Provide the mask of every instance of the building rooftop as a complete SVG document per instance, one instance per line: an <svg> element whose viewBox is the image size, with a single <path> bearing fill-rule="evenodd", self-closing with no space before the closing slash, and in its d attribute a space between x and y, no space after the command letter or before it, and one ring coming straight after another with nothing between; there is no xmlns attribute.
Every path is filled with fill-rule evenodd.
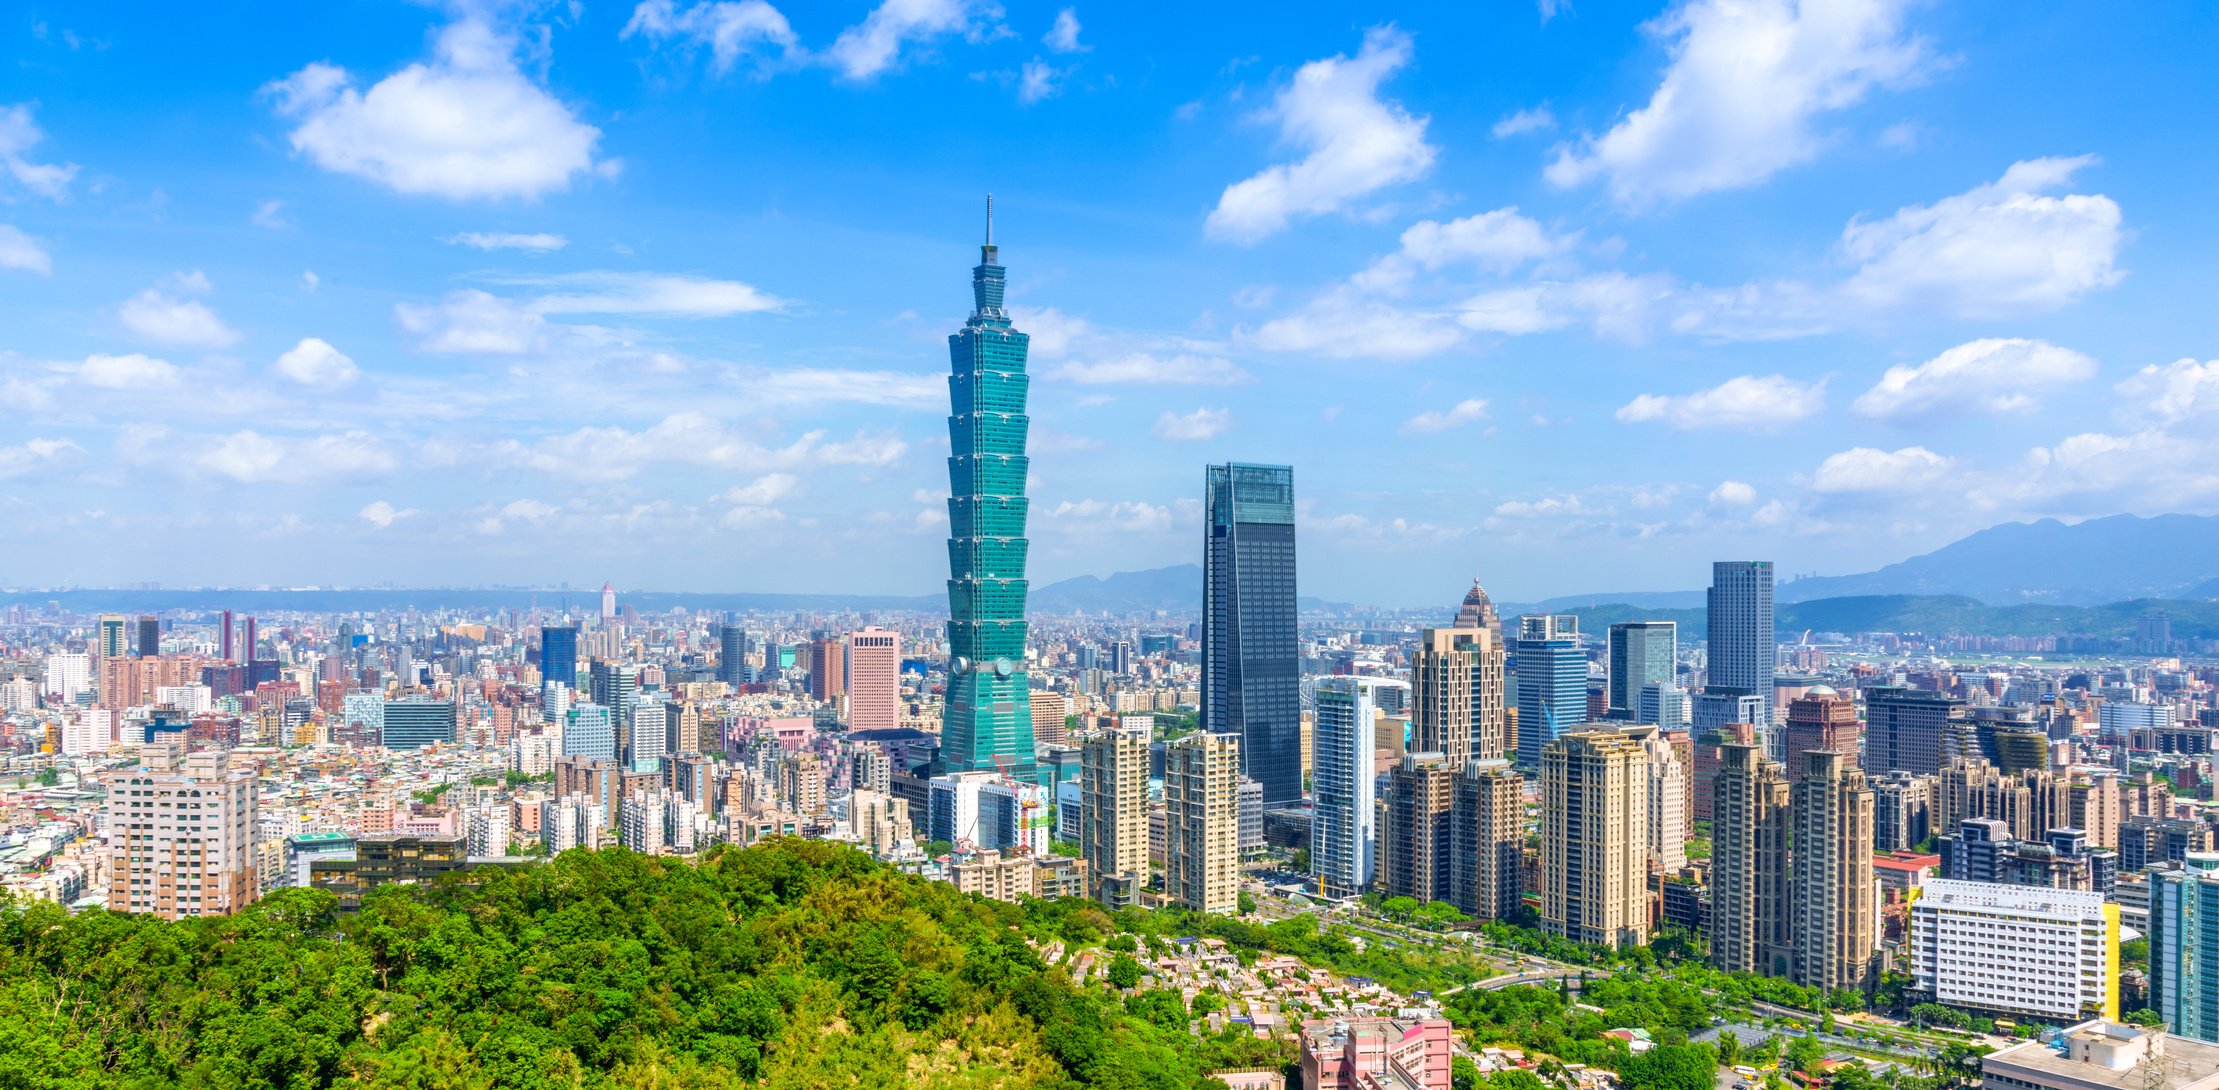
<svg viewBox="0 0 2219 1090"><path fill-rule="evenodd" d="M2015 1087L2029 1086L2067 1090L2219 1090L2219 1045L2131 1025L2095 1020L2064 1029L2051 1040L2029 1041L1982 1057L1983 1079L1991 1085ZM2161 1079L2150 1079L2153 1066Z"/></svg>

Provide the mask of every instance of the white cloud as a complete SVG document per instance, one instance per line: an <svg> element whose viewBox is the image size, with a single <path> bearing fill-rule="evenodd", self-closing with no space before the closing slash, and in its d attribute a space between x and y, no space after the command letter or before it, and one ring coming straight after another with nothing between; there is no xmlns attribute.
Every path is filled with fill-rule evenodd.
<svg viewBox="0 0 2219 1090"><path fill-rule="evenodd" d="M1370 30L1356 58L1338 55L1304 64L1267 113L1279 125L1282 141L1307 153L1297 162L1277 165L1228 187L1207 219L1206 230L1210 237L1252 244L1284 228L1292 217L1336 212L1385 187L1415 180L1430 171L1437 151L1424 140L1427 121L1378 96L1379 83L1409 62L1413 46L1409 35L1388 25Z"/></svg>
<svg viewBox="0 0 2219 1090"><path fill-rule="evenodd" d="M1661 421L1680 429L1722 427L1775 432L1794 422L1813 416L1823 408L1825 380L1804 384L1778 374L1767 376L1737 376L1712 388L1685 395L1642 394L1615 412L1616 420L1628 423Z"/></svg>
<svg viewBox="0 0 2219 1090"><path fill-rule="evenodd" d="M11 479L47 470L69 456L82 454L83 450L75 442L65 439L33 438L21 445L0 447L0 479Z"/></svg>
<svg viewBox="0 0 2219 1090"><path fill-rule="evenodd" d="M311 270L304 270L302 274L302 285L304 290L311 293L317 290L320 283L320 277Z"/></svg>
<svg viewBox="0 0 2219 1090"><path fill-rule="evenodd" d="M369 523L376 529L388 528L396 522L420 514L419 510L413 508L397 509L390 503L384 500L376 500L358 510L358 517Z"/></svg>
<svg viewBox="0 0 2219 1090"><path fill-rule="evenodd" d="M1562 148L1544 173L1553 184L1569 187L1602 177L1619 203L1638 206L1760 184L1779 171L1815 158L1826 141L1813 124L1821 116L1857 104L1875 87L1904 86L1923 77L1935 64L1923 41L1905 33L1902 23L1907 0L1690 0L1646 25L1650 35L1669 40L1670 62L1649 104L1621 118L1609 132Z"/></svg>
<svg viewBox="0 0 2219 1090"><path fill-rule="evenodd" d="M2096 361L2078 352L2040 341L2020 338L1985 338L1956 346L1921 364L1891 366L1876 385L1856 399L1851 408L1862 416L1903 422L1959 411L2002 413L2033 408L2035 391L2084 381L2096 373Z"/></svg>
<svg viewBox="0 0 2219 1090"><path fill-rule="evenodd" d="M88 385L105 389L126 390L173 386L179 382L179 369L167 361L136 353L121 355L92 354L78 369L78 378Z"/></svg>
<svg viewBox="0 0 2219 1090"><path fill-rule="evenodd" d="M1060 53L1084 52L1090 48L1080 43L1079 38L1081 27L1074 8L1066 7L1059 11L1052 27L1042 40L1052 51Z"/></svg>
<svg viewBox="0 0 2219 1090"><path fill-rule="evenodd" d="M249 429L225 435L176 435L163 427L129 426L118 441L118 449L127 460L145 468L164 470L189 478L221 478L240 483L323 484L379 477L397 467L397 460L373 435L359 431L303 437L268 436Z"/></svg>
<svg viewBox="0 0 2219 1090"><path fill-rule="evenodd" d="M949 34L971 31L972 0L883 0L860 24L844 29L827 52L828 59L850 79L867 79L899 64L904 45L924 43Z"/></svg>
<svg viewBox="0 0 2219 1090"><path fill-rule="evenodd" d="M751 372L740 380L749 398L764 404L810 404L840 402L911 408L946 408L947 378L943 375L904 372L811 368Z"/></svg>
<svg viewBox="0 0 2219 1090"><path fill-rule="evenodd" d="M798 40L785 16L766 0L719 0L680 7L672 0L646 0L638 5L619 38L628 39L638 33L657 43L675 39L690 47L706 46L711 50L713 69L719 73L729 72L741 58L769 54L774 49L781 59L801 56Z"/></svg>
<svg viewBox="0 0 2219 1090"><path fill-rule="evenodd" d="M1050 377L1085 385L1138 384L1167 385L1232 385L1248 381L1251 375L1229 360L1221 357L1184 354L1162 355L1145 352L1133 352L1094 361L1072 361L1047 372Z"/></svg>
<svg viewBox="0 0 2219 1090"><path fill-rule="evenodd" d="M747 484L731 488L717 497L720 501L733 504L752 506L767 506L778 502L794 494L799 488L799 478L790 473L772 473L760 476Z"/></svg>
<svg viewBox="0 0 2219 1090"><path fill-rule="evenodd" d="M709 318L782 309L788 303L742 282L689 276L606 272L590 272L526 281L522 283L579 290L543 295L532 300L529 308L538 313L624 314L698 318Z"/></svg>
<svg viewBox="0 0 2219 1090"><path fill-rule="evenodd" d="M1065 500L1040 512L1045 521L1069 526L1079 532L1162 532L1171 529L1174 515L1168 507L1139 501L1110 502L1090 498L1077 501Z"/></svg>
<svg viewBox="0 0 2219 1090"><path fill-rule="evenodd" d="M1749 506L1757 500L1756 489L1748 483L1732 480L1722 482L1709 493L1708 498L1711 504L1725 506Z"/></svg>
<svg viewBox="0 0 2219 1090"><path fill-rule="evenodd" d="M1954 464L1952 460L1923 447L1913 446L1891 452L1867 447L1857 447L1834 454L1824 460L1814 474L1810 487L1820 493L1862 493L1881 492L1898 493L1919 489L1942 480Z"/></svg>
<svg viewBox="0 0 2219 1090"><path fill-rule="evenodd" d="M1225 432L1231 425L1230 411L1226 409L1215 409L1204 407L1185 414L1167 411L1159 416L1154 426L1154 434L1167 440L1187 442L1209 440Z"/></svg>
<svg viewBox="0 0 2219 1090"><path fill-rule="evenodd" d="M1521 110L1500 119L1491 129L1492 135L1499 140L1530 132L1554 130L1557 122L1552 112L1545 105Z"/></svg>
<svg viewBox="0 0 2219 1090"><path fill-rule="evenodd" d="M308 337L303 339L277 359L274 369L281 375L304 386L336 388L353 383L359 375L359 370L353 360L321 338Z"/></svg>
<svg viewBox="0 0 2219 1090"><path fill-rule="evenodd" d="M1301 310L1267 321L1251 332L1243 330L1236 335L1243 341L1263 350L1279 352L1312 352L1335 358L1384 359L1412 359L1433 355L1462 343L1464 334L1447 314L1394 307L1377 300L1363 298L1344 287L1319 297Z"/></svg>
<svg viewBox="0 0 2219 1090"><path fill-rule="evenodd" d="M2105 195L2043 195L2068 184L2076 172L2094 162L2093 156L2015 162L1998 181L1928 205L1903 207L1887 220L1851 222L1842 234L1841 249L1860 268L1840 289L1849 300L1868 308L1942 310L1966 317L1983 317L2029 310L2053 309L2117 283L2125 274L2114 266L2121 239L2121 213L2118 205Z"/></svg>
<svg viewBox="0 0 2219 1090"><path fill-rule="evenodd" d="M537 252L559 251L568 245L568 241L563 235L548 233L510 233L464 232L444 237L443 241L451 245L466 245L485 251L504 249L516 249Z"/></svg>
<svg viewBox="0 0 2219 1090"><path fill-rule="evenodd" d="M250 215L250 222L255 226L273 230L282 230L291 228L294 224L286 214L283 201L275 199L262 200Z"/></svg>
<svg viewBox="0 0 2219 1090"><path fill-rule="evenodd" d="M1458 428L1486 419L1489 404L1485 398L1464 399L1447 410L1431 410L1419 413L1405 421L1399 430L1404 434L1434 434Z"/></svg>
<svg viewBox="0 0 2219 1090"><path fill-rule="evenodd" d="M1493 510L1492 515L1499 518L1549 518L1579 516L1597 513L1594 508L1586 506L1577 495L1567 495L1559 497L1550 497L1529 501L1509 501L1498 504Z"/></svg>
<svg viewBox="0 0 2219 1090"><path fill-rule="evenodd" d="M206 348L222 348L237 342L242 336L223 323L215 311L197 300L180 299L159 287L146 289L119 306L118 317L125 330L140 339L168 346ZM182 291L204 293L211 289L207 278L197 270L188 274L174 274L167 282Z"/></svg>
<svg viewBox="0 0 2219 1090"><path fill-rule="evenodd" d="M1084 319L1066 314L1054 307L1038 308L1014 306L1009 308L1013 324L1028 335L1031 356L1036 359L1057 357L1067 353L1074 342L1090 333L1090 324Z"/></svg>
<svg viewBox="0 0 2219 1090"><path fill-rule="evenodd" d="M38 240L11 225L0 224L0 268L15 269L51 275L51 255Z"/></svg>
<svg viewBox="0 0 2219 1090"><path fill-rule="evenodd" d="M27 157L28 151L44 140L45 135L32 117L32 104L25 103L0 108L0 166L20 185L37 195L59 202L66 197L69 185L79 171L77 163L43 164L31 162Z"/></svg>
<svg viewBox="0 0 2219 1090"><path fill-rule="evenodd" d="M403 330L417 337L417 348L424 352L472 354L519 354L535 350L546 344L548 325L538 314L478 289L462 289L449 292L438 305L401 304L395 305L396 320Z"/></svg>
<svg viewBox="0 0 2219 1090"><path fill-rule="evenodd" d="M2167 365L2149 365L2115 386L2116 392L2131 402L2131 409L2169 425L2219 409L2219 359L2201 363L2191 358L2184 358Z"/></svg>
<svg viewBox="0 0 2219 1090"><path fill-rule="evenodd" d="M1021 66L1018 97L1021 104L1031 104L1052 96L1060 89L1057 82L1064 73L1040 59L1036 58Z"/></svg>
<svg viewBox="0 0 2219 1090"><path fill-rule="evenodd" d="M567 187L573 176L591 171L614 172L617 163L593 158L600 132L519 70L515 62L516 38L471 14L439 31L430 63L414 63L360 92L346 70L319 61L265 87L281 116L299 122L289 135L292 148L327 170L363 177L401 193L451 198L532 197Z"/></svg>
<svg viewBox="0 0 2219 1090"><path fill-rule="evenodd" d="M813 465L850 465L881 467L895 463L907 452L907 444L896 436L859 433L851 440L826 442L822 431L811 431L782 447L768 448L746 433L730 430L706 413L687 411L673 414L638 432L618 426L589 426L527 444L512 440L499 444L495 453L510 463L537 470L596 480L619 480L633 477L653 464L682 464L733 472L761 472Z"/></svg>
<svg viewBox="0 0 2219 1090"><path fill-rule="evenodd" d="M1445 222L1420 221L1403 232L1399 251L1381 259L1352 279L1354 284L1367 290L1397 290L1406 285L1418 267L1430 271L1451 265L1470 264L1488 272L1507 273L1532 262L1548 259L1568 251L1577 242L1577 234L1557 235L1513 206Z"/></svg>
<svg viewBox="0 0 2219 1090"><path fill-rule="evenodd" d="M1545 280L1522 286L1483 292L1463 302L1457 321L1469 330L1515 336L1555 330L1578 324L1589 325L1597 336L1632 343L1643 341L1660 319L1660 313L1671 306L1678 290L1668 277L1658 274L1631 276L1619 271L1561 280Z"/></svg>

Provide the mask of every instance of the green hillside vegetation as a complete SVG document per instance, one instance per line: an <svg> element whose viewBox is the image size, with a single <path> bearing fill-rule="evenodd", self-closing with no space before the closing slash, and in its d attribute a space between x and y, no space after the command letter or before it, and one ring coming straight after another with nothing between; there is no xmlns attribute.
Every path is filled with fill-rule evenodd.
<svg viewBox="0 0 2219 1090"><path fill-rule="evenodd" d="M942 884L904 876L845 846L790 840L712 852L699 865L619 851L573 851L535 869L469 871L428 887L387 887L372 892L359 915L339 920L328 893L288 889L233 917L171 922L99 911L74 916L48 903L0 903L0 1087L13 1088L574 1088L882 1087L927 1088L1070 1087L1203 1088L1206 1070L1283 1064L1284 1053L1237 1030L1211 1039L1190 1034L1177 992L1125 999L1101 985L1073 986L1068 968L1044 965L1034 942L1097 942L1113 926L1107 914L1066 903L1025 907L978 900Z"/></svg>
<svg viewBox="0 0 2219 1090"><path fill-rule="evenodd" d="M2219 639L2219 602L2142 599L2087 607L2043 604L1992 606L1962 595L1888 595L1830 598L1777 606L1775 627L1783 636L1803 630L1855 633L1868 631L1919 632L1932 635L2031 636L2070 634L2112 638L2133 636L2138 618L2153 611L2168 614L2174 639ZM1636 620L1677 621L1682 639L1701 639L1706 632L1706 615L1703 609L1651 609L1618 604L1602 604L1571 611L1580 618L1581 630L1600 633L1613 623Z"/></svg>

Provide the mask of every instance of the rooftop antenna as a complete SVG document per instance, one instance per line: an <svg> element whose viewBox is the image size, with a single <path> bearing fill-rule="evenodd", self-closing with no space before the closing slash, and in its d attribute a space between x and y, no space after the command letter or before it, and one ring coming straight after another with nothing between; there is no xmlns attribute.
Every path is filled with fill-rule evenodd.
<svg viewBox="0 0 2219 1090"><path fill-rule="evenodd" d="M990 192L986 198L986 225L985 246L993 247L993 196Z"/></svg>

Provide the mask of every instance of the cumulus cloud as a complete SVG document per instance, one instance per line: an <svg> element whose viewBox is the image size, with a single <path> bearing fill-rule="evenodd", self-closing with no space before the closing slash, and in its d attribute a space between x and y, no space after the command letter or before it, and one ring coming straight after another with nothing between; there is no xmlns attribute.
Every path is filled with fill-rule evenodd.
<svg viewBox="0 0 2219 1090"><path fill-rule="evenodd" d="M1496 139L1503 139L1530 132L1554 130L1557 121L1552 113L1545 105L1517 111L1502 118L1490 130Z"/></svg>
<svg viewBox="0 0 2219 1090"><path fill-rule="evenodd" d="M1367 298L1353 288L1343 287L1320 296L1302 309L1265 322L1252 331L1243 329L1237 335L1242 342L1270 352L1311 352L1335 358L1384 359L1393 360L1423 358L1456 346L1466 338L1452 315L1438 311L1410 309Z"/></svg>
<svg viewBox="0 0 2219 1090"><path fill-rule="evenodd" d="M709 318L782 309L788 303L742 282L691 276L609 272L588 272L521 282L561 289L531 300L530 309L543 314L618 314L694 318Z"/></svg>
<svg viewBox="0 0 2219 1090"><path fill-rule="evenodd" d="M1580 326L1590 327L1597 336L1629 343L1643 342L1673 306L1678 290L1669 277L1659 274L1631 276L1621 272L1608 272L1560 280L1543 280L1520 286L1480 292L1462 303L1456 321L1471 331L1516 336Z"/></svg>
<svg viewBox="0 0 2219 1090"><path fill-rule="evenodd" d="M451 245L465 245L485 251L513 249L535 252L545 252L559 250L567 246L568 240L560 234L544 233L513 233L464 232L444 237L443 241Z"/></svg>
<svg viewBox="0 0 2219 1090"><path fill-rule="evenodd" d="M794 494L799 488L799 478L789 473L770 473L758 477L749 483L731 488L717 497L720 501L733 504L759 507L774 504Z"/></svg>
<svg viewBox="0 0 2219 1090"><path fill-rule="evenodd" d="M1154 434L1167 440L1186 442L1209 440L1225 432L1231 425L1230 410L1203 407L1184 414L1168 411L1160 415L1154 425Z"/></svg>
<svg viewBox="0 0 2219 1090"><path fill-rule="evenodd" d="M2096 361L2078 352L2038 340L2018 338L1986 338L1958 345L1923 363L1890 367L1878 383L1854 401L1852 410L1866 417L1901 422L1924 419L1948 412L1969 411L1996 414L2033 408L2037 391L2084 381L2096 373Z"/></svg>
<svg viewBox="0 0 2219 1090"><path fill-rule="evenodd" d="M1090 48L1082 45L1078 39L1082 28L1073 8L1067 7L1060 10L1051 28L1042 40L1051 50L1060 53L1086 52Z"/></svg>
<svg viewBox="0 0 2219 1090"><path fill-rule="evenodd" d="M1545 497L1537 500L1507 501L1497 505L1492 513L1496 518L1523 519L1582 516L1596 513L1594 508L1587 506L1577 495L1565 495L1558 497Z"/></svg>
<svg viewBox="0 0 2219 1090"><path fill-rule="evenodd" d="M945 36L973 31L973 3L969 0L883 0L862 22L843 31L827 52L827 59L849 79L868 79L900 64L903 47L924 44Z"/></svg>
<svg viewBox="0 0 2219 1090"><path fill-rule="evenodd" d="M283 201L274 199L260 201L248 219L255 226L271 230L283 230L291 228L294 224L290 217L286 214Z"/></svg>
<svg viewBox="0 0 2219 1090"><path fill-rule="evenodd" d="M266 435L250 429L224 435L178 435L163 427L139 425L127 428L118 442L118 450L126 460L150 470L170 472L191 479L221 479L244 484L323 484L375 478L395 469L397 460L376 437L361 431L299 437Z"/></svg>
<svg viewBox="0 0 2219 1090"><path fill-rule="evenodd" d="M1068 362L1047 372L1049 377L1086 385L1232 385L1248 381L1251 375L1224 357L1183 354L1166 355L1144 352L1133 352L1096 360Z"/></svg>
<svg viewBox="0 0 2219 1090"><path fill-rule="evenodd" d="M144 290L123 303L118 309L118 318L124 329L139 339L166 346L202 348L222 348L237 342L242 336L223 322L214 310L200 301L181 298L162 286ZM172 275L167 284L186 293L206 293L211 289L208 279L197 270L190 273Z"/></svg>
<svg viewBox="0 0 2219 1090"><path fill-rule="evenodd" d="M595 148L601 133L517 68L515 36L472 14L440 30L431 62L411 64L361 92L346 69L316 62L264 87L279 115L298 123L288 135L292 148L324 169L361 177L405 194L462 199L537 196L567 187L574 176L593 171L614 172L614 160L595 161Z"/></svg>
<svg viewBox="0 0 2219 1090"><path fill-rule="evenodd" d="M396 522L413 516L420 513L416 508L398 509L386 500L378 500L366 505L358 511L358 517L377 529L388 528Z"/></svg>
<svg viewBox="0 0 2219 1090"><path fill-rule="evenodd" d="M1425 141L1428 118L1411 116L1400 104L1379 98L1379 84L1411 60L1411 36L1388 25L1370 30L1355 58L1339 55L1304 64L1266 114L1279 125L1281 141L1306 153L1296 162L1276 165L1228 187L1206 221L1209 237L1251 244L1284 228L1292 218L1337 212L1381 189L1421 178L1431 169L1437 150Z"/></svg>
<svg viewBox="0 0 2219 1090"><path fill-rule="evenodd" d="M358 378L359 370L353 360L321 338L308 337L303 339L276 359L275 370L282 376L304 386L334 388L350 385Z"/></svg>
<svg viewBox="0 0 2219 1090"><path fill-rule="evenodd" d="M1357 274L1351 283L1364 290L1393 292L1405 286L1417 270L1433 271L1451 265L1470 265L1500 275L1564 253L1577 242L1577 234L1558 235L1512 206L1445 222L1422 220L1403 231L1400 249Z"/></svg>
<svg viewBox="0 0 2219 1090"><path fill-rule="evenodd" d="M850 440L826 442L822 429L809 432L782 447L767 447L746 433L729 429L706 413L688 411L671 414L650 427L636 431L618 426L589 426L529 443L512 440L500 444L494 453L503 461L529 469L597 480L627 479L656 464L690 465L732 472L761 472L816 465L851 465L881 467L896 463L906 452L907 444L896 436L860 432Z"/></svg>
<svg viewBox="0 0 2219 1090"><path fill-rule="evenodd" d="M637 6L619 38L629 39L638 34L659 45L669 42L691 49L705 47L711 51L713 69L719 73L729 72L742 58L767 60L796 58L801 55L798 40L785 16L766 0L719 0L681 7L672 0L646 0Z"/></svg>
<svg viewBox="0 0 2219 1090"><path fill-rule="evenodd" d="M2191 358L2184 358L2167 365L2148 365L2116 386L2116 392L2127 401L2134 414L2147 416L2162 424L2172 424L2219 410L2219 360L2199 362Z"/></svg>
<svg viewBox="0 0 2219 1090"><path fill-rule="evenodd" d="M0 268L24 270L42 275L51 275L51 256L40 241L11 225L0 224Z"/></svg>
<svg viewBox="0 0 2219 1090"><path fill-rule="evenodd" d="M1892 452L1866 447L1857 447L1834 454L1824 460L1813 475L1810 487L1820 493L1892 493L1918 490L1942 480L1952 467L1952 460L1920 446L1910 446Z"/></svg>
<svg viewBox="0 0 2219 1090"><path fill-rule="evenodd" d="M1766 376L1737 376L1715 387L1684 395L1642 394L1615 412L1616 420L1628 423L1660 421L1680 429L1724 427L1760 431L1777 431L1794 422L1813 416L1823 408L1825 380L1805 384L1777 374Z"/></svg>
<svg viewBox="0 0 2219 1090"><path fill-rule="evenodd" d="M1031 104L1053 96L1059 89L1058 81L1064 73L1041 59L1036 58L1021 65L1018 96L1020 103Z"/></svg>
<svg viewBox="0 0 2219 1090"><path fill-rule="evenodd" d="M1462 400L1447 410L1429 410L1413 416L1404 422L1400 429L1401 433L1408 435L1434 434L1462 427L1486 419L1489 402L1481 397Z"/></svg>
<svg viewBox="0 0 2219 1090"><path fill-rule="evenodd" d="M945 408L947 395L946 375L820 368L796 368L748 373L741 381L750 398L766 405L815 404L838 402L912 408Z"/></svg>
<svg viewBox="0 0 2219 1090"><path fill-rule="evenodd" d="M1707 498L1711 504L1723 506L1749 506L1757 500L1756 489L1748 483L1727 479L1711 490Z"/></svg>
<svg viewBox="0 0 2219 1090"><path fill-rule="evenodd" d="M29 151L45 139L45 134L32 118L32 104L24 103L0 108L0 166L19 185L36 195L58 201L65 199L70 184L80 169L76 163L35 163L29 157Z"/></svg>
<svg viewBox="0 0 2219 1090"><path fill-rule="evenodd" d="M2091 156L2015 162L1998 181L1928 205L1904 207L1885 220L1852 222L1842 234L1842 251L1860 267L1840 289L1846 298L1871 309L1941 309L1969 318L2061 307L2086 294L2113 286L2125 275L2114 265L2122 236L2120 207L2106 195L2048 195L2096 160Z"/></svg>
<svg viewBox="0 0 2219 1090"><path fill-rule="evenodd" d="M105 389L122 390L137 390L175 386L180 378L179 369L167 361L136 353L122 355L94 354L77 369L78 378L87 385Z"/></svg>
<svg viewBox="0 0 2219 1090"><path fill-rule="evenodd" d="M20 445L0 447L0 479L10 479L48 470L68 457L82 454L83 450L75 442L65 439L33 438Z"/></svg>
<svg viewBox="0 0 2219 1090"><path fill-rule="evenodd" d="M1815 158L1825 143L1815 121L1861 102L1873 88L1903 86L1925 77L1937 63L1923 41L1905 32L1903 16L1909 0L1689 0L1644 27L1667 44L1670 61L1649 103L1625 116L1607 132L1563 147L1544 172L1550 183L1568 187L1603 178L1616 201L1636 207L1760 184L1779 171Z"/></svg>
<svg viewBox="0 0 2219 1090"><path fill-rule="evenodd" d="M1139 501L1104 501L1090 498L1077 501L1065 500L1040 512L1045 520L1052 523L1068 525L1083 531L1160 532L1171 529L1174 516L1168 507Z"/></svg>
<svg viewBox="0 0 2219 1090"><path fill-rule="evenodd" d="M438 304L396 304L395 317L402 329L415 337L417 350L436 353L512 355L536 350L545 345L549 326L539 314L478 289L460 289L448 293Z"/></svg>

